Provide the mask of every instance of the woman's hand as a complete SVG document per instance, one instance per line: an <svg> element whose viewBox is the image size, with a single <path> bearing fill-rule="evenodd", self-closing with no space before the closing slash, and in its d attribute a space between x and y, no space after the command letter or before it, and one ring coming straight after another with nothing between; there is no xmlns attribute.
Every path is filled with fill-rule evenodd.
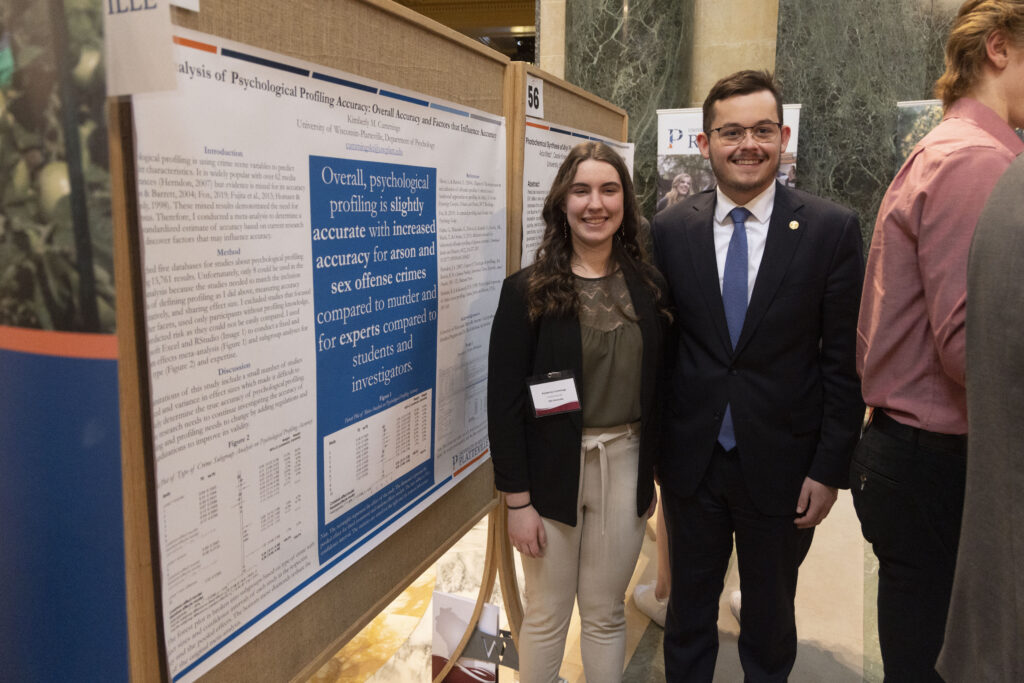
<svg viewBox="0 0 1024 683"><path fill-rule="evenodd" d="M509 534L512 544L522 555L533 558L539 558L543 557L547 542L545 529L539 513L530 505L520 509L508 510L508 524Z"/></svg>

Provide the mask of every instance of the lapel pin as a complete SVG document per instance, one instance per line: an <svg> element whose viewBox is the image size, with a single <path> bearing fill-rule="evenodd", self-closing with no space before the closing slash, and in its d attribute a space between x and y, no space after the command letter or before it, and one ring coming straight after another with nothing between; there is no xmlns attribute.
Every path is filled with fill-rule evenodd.
<svg viewBox="0 0 1024 683"><path fill-rule="evenodd" d="M798 221L794 220L789 223L789 228L792 230L796 230L798 229L800 225Z"/></svg>

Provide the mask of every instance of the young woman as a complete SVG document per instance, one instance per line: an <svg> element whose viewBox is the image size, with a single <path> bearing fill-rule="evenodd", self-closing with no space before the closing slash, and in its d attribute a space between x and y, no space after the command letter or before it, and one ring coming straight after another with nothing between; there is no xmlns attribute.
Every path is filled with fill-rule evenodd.
<svg viewBox="0 0 1024 683"><path fill-rule="evenodd" d="M527 609L520 633L520 680L524 683L557 681L574 601L578 601L582 627L581 644L585 674L590 683L620 681L625 652L624 596L642 544L646 520L655 509L653 465L659 440L661 366L670 314L663 302L664 280L645 260L637 235L640 218L628 169L618 154L602 142L585 142L573 148L559 169L542 212L547 227L534 264L505 279L491 334L488 389L489 433L496 484L508 506L510 539L522 555Z"/></svg>

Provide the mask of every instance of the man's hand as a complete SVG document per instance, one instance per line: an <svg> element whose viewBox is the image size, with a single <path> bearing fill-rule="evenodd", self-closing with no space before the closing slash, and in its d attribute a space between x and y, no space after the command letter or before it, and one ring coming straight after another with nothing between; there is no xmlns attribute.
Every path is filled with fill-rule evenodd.
<svg viewBox="0 0 1024 683"><path fill-rule="evenodd" d="M801 489L797 506L795 523L798 528L811 528L821 523L828 514L837 498L839 492L836 488L824 485L806 476Z"/></svg>

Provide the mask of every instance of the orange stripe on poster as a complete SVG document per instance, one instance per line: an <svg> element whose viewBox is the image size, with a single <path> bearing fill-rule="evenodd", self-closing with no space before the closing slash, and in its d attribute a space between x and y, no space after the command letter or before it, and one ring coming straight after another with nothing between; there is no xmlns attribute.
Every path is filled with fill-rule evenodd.
<svg viewBox="0 0 1024 683"><path fill-rule="evenodd" d="M0 326L0 349L42 355L109 360L116 360L118 356L117 337L113 334L97 334L64 332Z"/></svg>
<svg viewBox="0 0 1024 683"><path fill-rule="evenodd" d="M531 121L526 121L526 125L532 127L538 128L544 130L550 130L550 126L529 122Z"/></svg>
<svg viewBox="0 0 1024 683"><path fill-rule="evenodd" d="M173 42L180 45L211 53L216 54L217 50L215 46L177 36L173 36Z"/></svg>
<svg viewBox="0 0 1024 683"><path fill-rule="evenodd" d="M485 449L483 452L464 465L453 473L453 477L457 477L459 475L479 460L489 452L489 449Z"/></svg>

